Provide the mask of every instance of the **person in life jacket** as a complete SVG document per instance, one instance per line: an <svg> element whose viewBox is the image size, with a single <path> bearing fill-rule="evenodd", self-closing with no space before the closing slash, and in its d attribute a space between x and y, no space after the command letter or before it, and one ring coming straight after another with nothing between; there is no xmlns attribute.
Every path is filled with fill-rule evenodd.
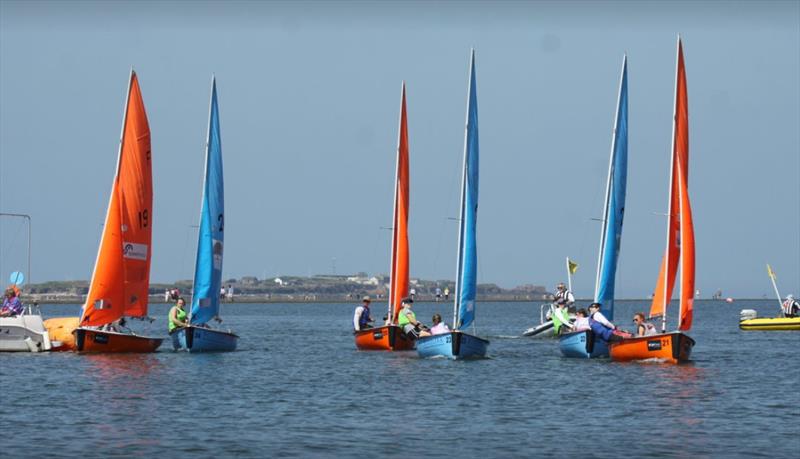
<svg viewBox="0 0 800 459"><path fill-rule="evenodd" d="M22 314L24 310L24 307L22 303L19 299L18 289L11 287L5 290L4 297L0 311L0 317L13 317Z"/></svg>
<svg viewBox="0 0 800 459"><path fill-rule="evenodd" d="M563 333L570 331L571 327L571 323L569 315L567 308L566 303L557 303L552 315L552 319L554 328L554 332L557 336Z"/></svg>
<svg viewBox="0 0 800 459"><path fill-rule="evenodd" d="M641 312L637 312L633 318L633 322L636 326L635 336L650 336L658 334L656 327L652 323L646 322L645 315Z"/></svg>
<svg viewBox="0 0 800 459"><path fill-rule="evenodd" d="M784 317L789 318L797 317L800 312L800 304L790 293L786 298L782 305L782 312Z"/></svg>
<svg viewBox="0 0 800 459"><path fill-rule="evenodd" d="M177 328L189 326L187 319L187 313L185 309L185 301L183 297L177 299L176 305L171 308L168 317L168 329L170 333Z"/></svg>
<svg viewBox="0 0 800 459"><path fill-rule="evenodd" d="M601 304L597 303L592 303L589 307L589 322L592 332L601 339L606 342L612 342L621 341L622 337L614 333L616 326L607 319L600 311Z"/></svg>
<svg viewBox="0 0 800 459"><path fill-rule="evenodd" d="M574 295L571 291L567 289L566 285L562 282L557 285L557 291L554 296L554 303L557 305L564 305L568 309L575 301Z"/></svg>
<svg viewBox="0 0 800 459"><path fill-rule="evenodd" d="M398 315L398 325L404 332L408 336L415 338L426 336L430 336L430 333L425 325L416 320L415 314L411 309L414 301L410 298L404 298L401 303L402 308Z"/></svg>
<svg viewBox="0 0 800 459"><path fill-rule="evenodd" d="M372 328L370 324L374 322L370 314L370 307L371 300L369 296L364 296L362 300L362 304L355 309L353 320L353 324L355 332L367 329L368 328Z"/></svg>

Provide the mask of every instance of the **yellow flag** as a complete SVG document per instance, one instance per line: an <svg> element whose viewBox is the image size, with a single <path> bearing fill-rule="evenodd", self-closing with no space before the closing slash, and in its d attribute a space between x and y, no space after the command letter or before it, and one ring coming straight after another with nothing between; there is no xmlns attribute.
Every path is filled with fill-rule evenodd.
<svg viewBox="0 0 800 459"><path fill-rule="evenodd" d="M570 274L575 274L579 266L576 262L573 261L568 258L567 260L568 262L568 267Z"/></svg>
<svg viewBox="0 0 800 459"><path fill-rule="evenodd" d="M768 275L773 279L776 279L776 276L774 272L771 268L769 264L767 264Z"/></svg>

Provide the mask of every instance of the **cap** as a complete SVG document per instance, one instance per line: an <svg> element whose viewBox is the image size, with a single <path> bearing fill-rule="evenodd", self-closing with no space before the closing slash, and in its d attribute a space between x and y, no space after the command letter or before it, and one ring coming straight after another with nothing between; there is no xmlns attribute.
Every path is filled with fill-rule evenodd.
<svg viewBox="0 0 800 459"><path fill-rule="evenodd" d="M589 305L589 308L601 308L601 304L596 302Z"/></svg>
<svg viewBox="0 0 800 459"><path fill-rule="evenodd" d="M364 296L362 299L363 302L371 302L371 300L369 296Z"/></svg>
<svg viewBox="0 0 800 459"><path fill-rule="evenodd" d="M401 303L412 304L414 302L412 298L408 297L402 299Z"/></svg>

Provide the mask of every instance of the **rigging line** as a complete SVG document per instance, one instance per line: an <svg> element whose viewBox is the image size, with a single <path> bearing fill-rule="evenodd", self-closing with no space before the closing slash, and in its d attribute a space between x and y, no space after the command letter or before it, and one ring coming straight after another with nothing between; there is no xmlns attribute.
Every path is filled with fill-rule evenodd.
<svg viewBox="0 0 800 459"><path fill-rule="evenodd" d="M187 257L187 252L189 244L192 234L192 229L199 229L199 225L188 225L186 231L186 235L182 258L181 268L181 272L187 273L186 261ZM194 275L193 271L192 273L188 273L188 277L184 277L187 279L192 279L193 281Z"/></svg>
<svg viewBox="0 0 800 459"><path fill-rule="evenodd" d="M432 275L437 278L443 277L438 274L438 262L441 255L442 244L445 228L445 223L449 220L454 220L459 221L459 218L447 217L443 217L441 222L433 264L432 263L433 268ZM451 168L451 177L450 184L448 188L449 192L446 209L446 210L455 209L455 199L460 187L457 184L456 179L460 176L461 168L458 167ZM443 278L450 279L449 274Z"/></svg>
<svg viewBox="0 0 800 459"><path fill-rule="evenodd" d="M16 225L16 231L15 231L5 247L0 246L0 260L5 260L11 257L6 256L2 256L2 253L8 254L11 250L11 247L15 247L17 245L16 243L21 237L23 226L28 224L23 221ZM2 271L2 264L0 264L0 274L5 271Z"/></svg>

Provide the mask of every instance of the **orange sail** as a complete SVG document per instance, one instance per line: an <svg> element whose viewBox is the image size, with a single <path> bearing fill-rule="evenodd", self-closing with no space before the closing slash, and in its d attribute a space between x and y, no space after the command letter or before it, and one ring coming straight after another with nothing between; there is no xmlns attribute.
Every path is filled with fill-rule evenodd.
<svg viewBox="0 0 800 459"><path fill-rule="evenodd" d="M664 316L671 298L680 260L681 262L681 327L684 327L684 309L688 315L688 328L691 324L692 299L694 290L694 239L688 193L688 163L689 141L688 106L685 69L681 42L679 38L677 54L676 85L673 133L673 144L671 164L669 210L668 217L667 247L662 261L650 311L651 316Z"/></svg>
<svg viewBox="0 0 800 459"><path fill-rule="evenodd" d="M408 223L410 190L409 185L409 156L406 105L405 84L403 81L402 88L398 148L397 153L396 180L394 201L393 228L389 302L389 314L393 324L397 324L397 317L399 313L402 299L408 295L409 285L409 260Z"/></svg>
<svg viewBox="0 0 800 459"><path fill-rule="evenodd" d="M101 242L87 298L82 313L81 326L97 326L111 322L125 315L139 317L147 314L152 230L152 178L150 132L136 73L131 71L128 95L118 156L117 171L113 184Z"/></svg>

